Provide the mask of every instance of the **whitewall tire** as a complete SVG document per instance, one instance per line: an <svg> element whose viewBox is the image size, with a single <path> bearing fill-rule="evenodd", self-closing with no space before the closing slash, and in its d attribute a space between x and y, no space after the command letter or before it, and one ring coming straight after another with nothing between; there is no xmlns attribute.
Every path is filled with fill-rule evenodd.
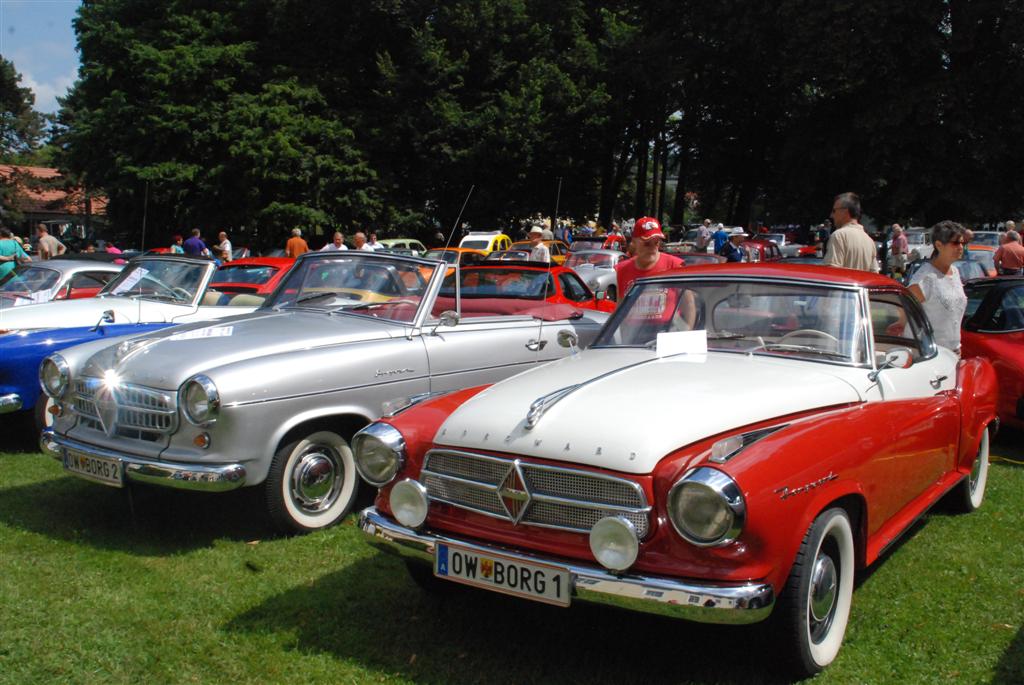
<svg viewBox="0 0 1024 685"><path fill-rule="evenodd" d="M987 428L982 433L977 454L970 473L961 483L959 490L959 508L967 514L980 508L984 500L989 468L989 432Z"/></svg>
<svg viewBox="0 0 1024 685"><path fill-rule="evenodd" d="M785 629L781 635L792 664L800 676L809 676L821 671L835 659L843 642L851 608L855 566L855 552L852 529L849 517L843 509L835 508L825 511L816 518L804 538L776 610Z"/></svg>
<svg viewBox="0 0 1024 685"><path fill-rule="evenodd" d="M285 532L307 532L327 527L336 523L349 513L358 495L359 480L350 446L340 435L330 431L318 431L281 447L275 455L264 486L266 507L272 521L276 527Z"/></svg>

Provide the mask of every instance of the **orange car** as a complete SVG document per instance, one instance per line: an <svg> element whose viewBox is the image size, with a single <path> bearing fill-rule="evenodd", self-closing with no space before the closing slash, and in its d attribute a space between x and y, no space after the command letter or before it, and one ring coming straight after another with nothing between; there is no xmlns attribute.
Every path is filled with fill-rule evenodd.
<svg viewBox="0 0 1024 685"><path fill-rule="evenodd" d="M448 247L444 248L429 249L423 257L427 259L438 259L453 264L457 264L461 266L466 266L476 264L484 260L488 253L486 251L467 248L455 247ZM454 272L454 266L447 270L446 275L449 275Z"/></svg>
<svg viewBox="0 0 1024 685"><path fill-rule="evenodd" d="M565 261L569 251L568 244L558 240L544 240L543 243L549 248L552 264L562 265ZM527 241L517 241L508 249L529 251L532 249L531 242Z"/></svg>

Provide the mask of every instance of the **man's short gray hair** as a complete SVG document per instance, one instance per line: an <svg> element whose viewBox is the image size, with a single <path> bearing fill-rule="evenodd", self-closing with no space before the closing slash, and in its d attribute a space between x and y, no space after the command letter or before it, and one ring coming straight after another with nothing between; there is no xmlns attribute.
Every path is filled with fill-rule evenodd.
<svg viewBox="0 0 1024 685"><path fill-rule="evenodd" d="M1014 241L1021 242L1021 236L1019 232L1015 230L1009 230L1007 234L1008 239Z"/></svg>

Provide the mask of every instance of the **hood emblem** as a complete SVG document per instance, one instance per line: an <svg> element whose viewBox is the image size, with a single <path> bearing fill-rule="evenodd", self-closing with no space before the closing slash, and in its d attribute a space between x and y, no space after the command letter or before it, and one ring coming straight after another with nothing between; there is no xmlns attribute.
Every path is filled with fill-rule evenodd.
<svg viewBox="0 0 1024 685"><path fill-rule="evenodd" d="M524 426L526 430L531 430L537 425L544 414L555 404L564 397L572 392L580 386L575 385L560 389L539 398L532 402L529 408Z"/></svg>
<svg viewBox="0 0 1024 685"><path fill-rule="evenodd" d="M104 431L108 436L113 437L117 429L118 405L115 391L111 388L101 383L95 391L94 400L98 418Z"/></svg>
<svg viewBox="0 0 1024 685"><path fill-rule="evenodd" d="M497 493L514 526L519 523L528 508L532 498L526 486L517 460L513 464L502 481Z"/></svg>

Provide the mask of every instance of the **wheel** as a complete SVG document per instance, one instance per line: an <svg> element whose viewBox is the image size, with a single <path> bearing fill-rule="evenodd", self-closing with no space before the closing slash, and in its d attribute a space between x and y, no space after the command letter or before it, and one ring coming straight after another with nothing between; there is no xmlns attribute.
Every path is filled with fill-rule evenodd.
<svg viewBox="0 0 1024 685"><path fill-rule="evenodd" d="M853 590L855 557L852 528L845 510L832 508L819 515L806 533L775 611L775 620L781 623L778 638L785 641L782 649L789 655L792 666L800 676L810 676L820 671L834 660L840 649L848 622Z"/></svg>
<svg viewBox="0 0 1024 685"><path fill-rule="evenodd" d="M822 331L814 329L798 329L789 332L778 339L777 343L782 344L788 342L792 339L808 339L813 340L815 339L828 341L838 347L838 340L834 336Z"/></svg>
<svg viewBox="0 0 1024 685"><path fill-rule="evenodd" d="M265 504L273 524L284 532L307 532L333 525L349 513L357 497L359 482L351 449L342 437L330 431L317 431L297 441L286 444L278 450L274 457L264 486Z"/></svg>
<svg viewBox="0 0 1024 685"><path fill-rule="evenodd" d="M964 513L969 513L978 509L983 502L986 488L989 465L989 432L986 427L980 441L978 451L970 473L959 485L956 499L957 509Z"/></svg>

